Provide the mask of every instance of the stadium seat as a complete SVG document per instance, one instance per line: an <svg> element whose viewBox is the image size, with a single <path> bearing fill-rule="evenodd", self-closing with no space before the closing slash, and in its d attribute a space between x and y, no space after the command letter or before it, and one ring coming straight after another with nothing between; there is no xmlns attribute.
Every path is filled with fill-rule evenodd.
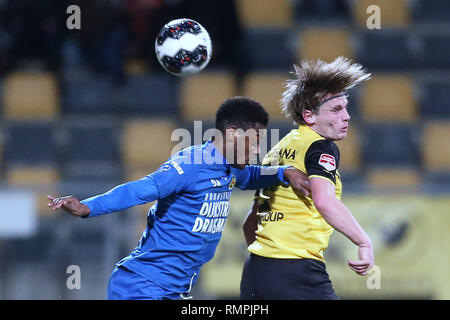
<svg viewBox="0 0 450 320"><path fill-rule="evenodd" d="M216 111L221 103L225 100L236 95L237 94L237 90L234 77L231 73L225 72L207 72L205 71L200 74L183 79L182 79L180 91L180 99L182 118L189 121L194 120L214 120Z"/></svg>
<svg viewBox="0 0 450 320"><path fill-rule="evenodd" d="M414 16L416 21L422 23L450 23L450 18L449 14L450 10L450 2L447 0L435 0L431 1L427 0L414 0Z"/></svg>
<svg viewBox="0 0 450 320"><path fill-rule="evenodd" d="M370 185L378 187L397 187L402 188L415 187L419 186L422 181L421 175L415 168L403 167L375 167L368 170L366 174L366 180Z"/></svg>
<svg viewBox="0 0 450 320"><path fill-rule="evenodd" d="M18 71L8 75L4 81L3 96L3 114L6 119L16 120L27 119L52 119L56 117L59 111L59 90L57 82L52 73L45 72L27 71Z"/></svg>
<svg viewBox="0 0 450 320"><path fill-rule="evenodd" d="M118 124L107 119L98 120L98 119L93 120L84 118L73 118L67 126L67 142L64 149L64 162L63 171L64 179L72 180L94 180L113 181L121 179L121 172L119 144Z"/></svg>
<svg viewBox="0 0 450 320"><path fill-rule="evenodd" d="M246 60L242 64L248 71L261 71L266 70L276 71L289 70L294 62L294 53L289 45L289 30L273 28L274 29L249 29L244 32L242 44L243 43L245 55L241 58Z"/></svg>
<svg viewBox="0 0 450 320"><path fill-rule="evenodd" d="M78 118L73 120L67 127L68 139L65 152L67 161L110 161L115 162L120 160L118 143L119 137L118 130L118 123L105 119L101 120L95 119Z"/></svg>
<svg viewBox="0 0 450 320"><path fill-rule="evenodd" d="M301 23L308 22L312 22L323 21L335 23L339 22L348 21L350 13L350 9L348 1L344 0L316 0L314 1L295 1L295 14L296 21Z"/></svg>
<svg viewBox="0 0 450 320"><path fill-rule="evenodd" d="M381 28L402 28L410 26L410 18L411 12L409 5L409 1L405 0L359 0L351 2L354 3L352 12L354 24L361 28L366 28L367 19L372 14L367 12L368 6L375 5L379 6L381 15Z"/></svg>
<svg viewBox="0 0 450 320"><path fill-rule="evenodd" d="M426 170L435 171L450 171L450 121L446 120L447 121L433 121L425 123L423 131L421 151L424 166Z"/></svg>
<svg viewBox="0 0 450 320"><path fill-rule="evenodd" d="M420 129L416 124L388 123L378 123L374 122L365 125L363 136L363 142L362 163L364 167L371 166L401 166L416 167L420 165L419 144L418 137L420 137Z"/></svg>
<svg viewBox="0 0 450 320"><path fill-rule="evenodd" d="M352 124L351 124L346 138L342 140L336 142L340 152L339 170L345 173L346 171L351 172L359 171L361 168L361 156L362 140L360 131L358 127Z"/></svg>
<svg viewBox="0 0 450 320"><path fill-rule="evenodd" d="M171 140L171 134L176 127L174 122L168 119L149 119L129 120L124 123L124 127L122 131L121 150L123 163L126 168L154 168L167 160L171 156L171 152L174 144Z"/></svg>
<svg viewBox="0 0 450 320"><path fill-rule="evenodd" d="M297 55L300 60L307 59L319 59L330 62L339 56L343 56L349 58L354 58L354 53L351 44L350 35L348 31L342 28L311 27L300 33L300 37L297 49Z"/></svg>
<svg viewBox="0 0 450 320"><path fill-rule="evenodd" d="M60 176L58 171L55 167L49 166L36 166L32 165L20 166L13 166L7 168L6 175L6 182L11 185L15 186L26 187L35 187L50 186L55 184L60 181Z"/></svg>
<svg viewBox="0 0 450 320"><path fill-rule="evenodd" d="M6 169L5 180L10 187L19 188L31 188L34 190L37 203L37 208L40 216L47 217L54 217L51 210L50 211L47 205L49 201L46 196L48 194L57 194L58 184L61 178L57 168L50 166L38 166L30 165L22 166L12 166Z"/></svg>
<svg viewBox="0 0 450 320"><path fill-rule="evenodd" d="M270 0L237 0L236 5L237 12L241 25L246 28L275 27L291 27L293 20L293 9L289 0L284 0L274 1Z"/></svg>
<svg viewBox="0 0 450 320"><path fill-rule="evenodd" d="M16 163L27 164L54 164L57 162L58 150L54 132L55 131L52 123L46 122L36 122L27 121L23 122L12 122L5 124L4 155L4 160L8 165Z"/></svg>
<svg viewBox="0 0 450 320"><path fill-rule="evenodd" d="M434 31L431 33L426 33L421 36L422 41L421 60L421 66L425 68L434 69L432 70L442 71L442 68L450 69L450 60L448 56L448 52L450 52L450 33L446 31L441 33Z"/></svg>
<svg viewBox="0 0 450 320"><path fill-rule="evenodd" d="M361 90L359 106L360 106L360 114L363 119L369 121L396 122L413 122L417 120L417 104L414 95L414 89L412 79L405 75L399 74L378 74L364 84Z"/></svg>
<svg viewBox="0 0 450 320"><path fill-rule="evenodd" d="M359 40L357 43L357 61L367 68L372 71L394 71L399 70L406 71L410 71L417 66L418 60L416 47L411 39L410 33L400 30L382 30L375 31L371 30L361 32L357 38Z"/></svg>
<svg viewBox="0 0 450 320"><path fill-rule="evenodd" d="M284 88L284 83L289 77L289 73L265 72L257 72L253 73L250 73L244 78L242 91L244 96L247 96L261 103L265 109L269 114L269 121L283 120L286 118L281 114L280 105L280 101Z"/></svg>
<svg viewBox="0 0 450 320"><path fill-rule="evenodd" d="M450 118L450 77L439 78L435 76L431 77L433 78L419 80L419 87L421 90L420 104L420 108L421 116L425 118Z"/></svg>
<svg viewBox="0 0 450 320"><path fill-rule="evenodd" d="M145 74L129 75L123 85L116 87L112 93L113 98L114 111L116 114L135 115L167 115L176 116L178 113L177 99L178 101L178 82L176 78L166 73L153 73L149 74Z"/></svg>
<svg viewBox="0 0 450 320"><path fill-rule="evenodd" d="M82 68L78 68L76 69L68 69L64 71L62 80L64 91L64 108L69 113L84 113L88 114L99 113L113 113L113 87L112 80L105 75L101 75Z"/></svg>

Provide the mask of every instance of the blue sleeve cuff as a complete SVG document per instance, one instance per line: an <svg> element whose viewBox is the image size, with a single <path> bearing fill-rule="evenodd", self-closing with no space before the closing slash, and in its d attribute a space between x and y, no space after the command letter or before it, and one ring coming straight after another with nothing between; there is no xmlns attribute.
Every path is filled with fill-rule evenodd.
<svg viewBox="0 0 450 320"><path fill-rule="evenodd" d="M83 219L92 217L96 214L93 214L94 210L93 206L92 205L89 201L85 200L81 200L83 201L79 201L83 204L89 207L90 211L89 215L80 217L83 218Z"/></svg>
<svg viewBox="0 0 450 320"><path fill-rule="evenodd" d="M289 185L289 180L286 179L284 175L285 170L288 168L293 167L291 166L280 166L278 171L277 176L279 180L282 184Z"/></svg>

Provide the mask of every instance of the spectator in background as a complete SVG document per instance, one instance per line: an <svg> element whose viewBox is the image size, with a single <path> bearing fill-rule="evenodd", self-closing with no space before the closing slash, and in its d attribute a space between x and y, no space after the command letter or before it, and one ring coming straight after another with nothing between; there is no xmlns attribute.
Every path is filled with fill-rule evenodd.
<svg viewBox="0 0 450 320"><path fill-rule="evenodd" d="M45 0L36 1L30 0L6 0L2 7L1 21L5 32L4 37L7 37L7 64L1 67L5 72L27 60L35 60L40 61L48 68L53 71L59 71L61 59L61 46L66 31L65 26L65 13L68 3L64 0L59 1Z"/></svg>

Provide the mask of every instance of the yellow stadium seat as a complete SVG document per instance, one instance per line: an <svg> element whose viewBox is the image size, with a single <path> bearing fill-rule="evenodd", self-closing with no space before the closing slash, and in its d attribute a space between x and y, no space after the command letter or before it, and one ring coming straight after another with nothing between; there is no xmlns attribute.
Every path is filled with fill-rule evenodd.
<svg viewBox="0 0 450 320"><path fill-rule="evenodd" d="M128 120L124 125L122 134L121 147L122 157L125 167L130 168L154 168L157 164L161 164L167 160L171 155L172 148L174 147L174 142L171 141L171 134L176 128L175 124L172 120L166 119L141 119L137 120Z"/></svg>
<svg viewBox="0 0 450 320"><path fill-rule="evenodd" d="M416 100L414 96L413 80L405 75L398 74L384 75L377 75L363 85L360 100L361 115L366 120L390 122L416 122L418 113Z"/></svg>
<svg viewBox="0 0 450 320"><path fill-rule="evenodd" d="M265 72L254 72L256 73L251 73L244 79L243 86L243 95L251 98L261 103L269 115L269 121L285 120L284 114L282 115L280 107L280 100L284 89L284 85L289 76L285 73Z"/></svg>
<svg viewBox="0 0 450 320"><path fill-rule="evenodd" d="M6 182L12 186L21 187L35 187L50 186L55 184L60 181L60 177L59 173L56 169L52 167L42 166L13 166L6 171Z"/></svg>
<svg viewBox="0 0 450 320"><path fill-rule="evenodd" d="M372 13L372 12L367 13L368 6L377 5L380 9L380 13L381 29L386 27L391 28L400 28L409 26L411 18L410 15L410 7L407 0L359 0L353 2L352 13L354 23L361 28L366 28L367 20Z"/></svg>
<svg viewBox="0 0 450 320"><path fill-rule="evenodd" d="M442 171L446 171L450 170L450 121L445 121L427 122L424 127L422 141L422 157L425 168L429 170Z"/></svg>
<svg viewBox="0 0 450 320"><path fill-rule="evenodd" d="M13 166L6 171L5 178L6 181L9 186L23 188L30 188L34 189L37 202L37 208L40 216L47 217L54 217L53 211L49 209L48 204L47 194L57 195L57 184L60 180L59 172L54 167L44 166Z"/></svg>
<svg viewBox="0 0 450 320"><path fill-rule="evenodd" d="M415 169L407 168L374 168L367 171L366 181L371 185L377 187L396 187L400 188L417 187L421 183L422 179L420 174Z"/></svg>
<svg viewBox="0 0 450 320"><path fill-rule="evenodd" d="M215 118L215 114L219 106L223 101L236 95L237 94L237 90L234 77L231 73L225 72L203 72L203 73L183 79L181 86L181 101L182 115L185 120L209 120L213 121Z"/></svg>
<svg viewBox="0 0 450 320"><path fill-rule="evenodd" d="M354 53L351 44L350 34L347 30L340 28L323 28L319 27L317 28L309 28L300 33L300 37L297 49L297 55L301 60L306 59L320 59L329 63L339 56L343 56L349 58L354 58Z"/></svg>
<svg viewBox="0 0 450 320"><path fill-rule="evenodd" d="M51 73L43 72L15 72L6 77L4 86L3 103L3 113L6 119L52 119L57 116L59 105L59 97L57 81Z"/></svg>
<svg viewBox="0 0 450 320"><path fill-rule="evenodd" d="M237 11L240 23L247 28L270 27L290 27L293 22L293 10L290 0L279 0L275 1L271 0L237 0L236 3Z"/></svg>
<svg viewBox="0 0 450 320"><path fill-rule="evenodd" d="M361 167L361 138L359 129L355 125L351 124L346 138L340 141L337 141L336 143L339 149L340 153L339 170L344 171L358 171Z"/></svg>

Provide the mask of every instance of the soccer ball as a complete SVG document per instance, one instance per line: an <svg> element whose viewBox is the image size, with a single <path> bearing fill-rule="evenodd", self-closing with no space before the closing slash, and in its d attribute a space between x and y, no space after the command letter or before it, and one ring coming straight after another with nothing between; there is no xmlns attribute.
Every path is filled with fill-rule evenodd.
<svg viewBox="0 0 450 320"><path fill-rule="evenodd" d="M199 72L206 67L210 60L212 52L212 46L210 36L204 27L194 20L188 19L177 19L166 24L159 33L155 41L155 50L157 58L164 69L177 76L182 76L191 75Z"/></svg>

